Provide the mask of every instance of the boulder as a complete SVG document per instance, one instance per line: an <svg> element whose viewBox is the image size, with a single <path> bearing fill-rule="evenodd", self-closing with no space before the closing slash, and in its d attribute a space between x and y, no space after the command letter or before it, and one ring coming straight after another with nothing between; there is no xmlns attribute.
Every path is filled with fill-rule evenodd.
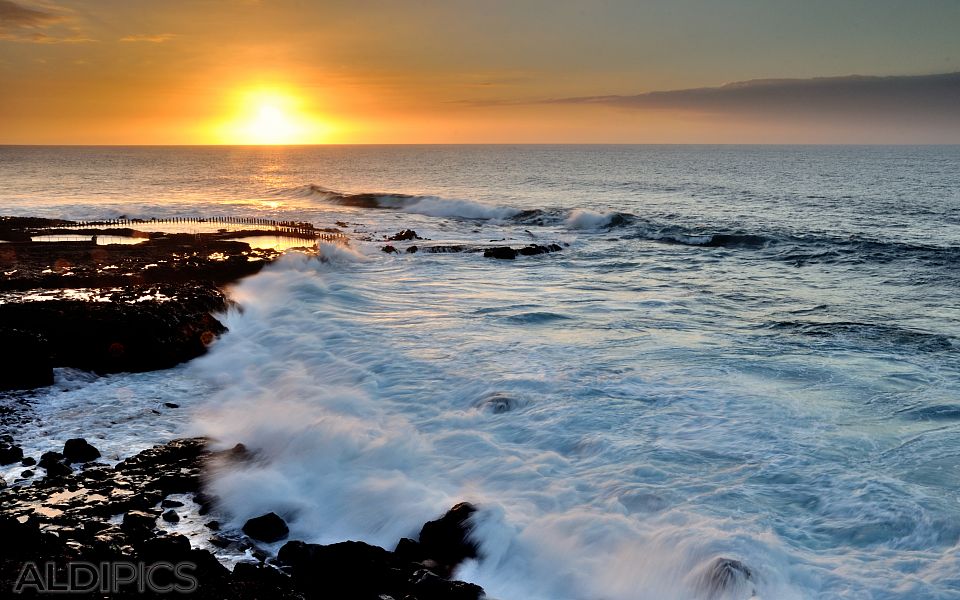
<svg viewBox="0 0 960 600"><path fill-rule="evenodd" d="M404 241L416 239L421 239L414 230L409 229L405 229L395 234L386 239L389 241Z"/></svg>
<svg viewBox="0 0 960 600"><path fill-rule="evenodd" d="M62 454L52 451L42 454L38 466L46 470L47 477L59 477L69 475L72 471L71 467L61 462L64 458Z"/></svg>
<svg viewBox="0 0 960 600"><path fill-rule="evenodd" d="M562 247L556 244L544 245L532 244L518 250L519 254L526 256L536 255L541 254L560 251Z"/></svg>
<svg viewBox="0 0 960 600"><path fill-rule="evenodd" d="M389 245L384 245L381 249L383 252L388 253L399 253L399 252L396 247L393 246L388 244Z"/></svg>
<svg viewBox="0 0 960 600"><path fill-rule="evenodd" d="M243 527L243 532L249 537L262 542L271 543L281 540L287 537L289 533L288 527L282 518L272 512L261 516L248 520Z"/></svg>
<svg viewBox="0 0 960 600"><path fill-rule="evenodd" d="M483 257L499 259L512 260L516 258L518 251L506 246L501 247L495 247L484 250Z"/></svg>
<svg viewBox="0 0 960 600"><path fill-rule="evenodd" d="M165 511L162 515L162 519L166 522L173 523L179 522L180 519L178 514L174 510L170 509Z"/></svg>
<svg viewBox="0 0 960 600"><path fill-rule="evenodd" d="M8 442L0 442L0 465L8 465L23 460L23 452L20 447ZM25 464L24 464L24 466L30 466Z"/></svg>
<svg viewBox="0 0 960 600"><path fill-rule="evenodd" d="M731 591L740 590L752 596L753 584L753 574L750 568L738 560L720 557L708 564L698 578L698 587L702 589L706 598L715 599L729 597Z"/></svg>
<svg viewBox="0 0 960 600"><path fill-rule="evenodd" d="M140 557L149 562L159 561L176 562L186 560L191 550L191 545L189 541L185 536L178 534L174 535L163 535L148 539L139 544L137 548Z"/></svg>
<svg viewBox="0 0 960 600"><path fill-rule="evenodd" d="M67 463L84 463L93 461L102 456L99 450L90 444L84 438L74 438L66 441L64 445L63 455Z"/></svg>
<svg viewBox="0 0 960 600"><path fill-rule="evenodd" d="M477 547L468 537L470 528L469 519L476 512L476 508L470 503L464 502L454 506L444 515L440 519L426 523L421 530L419 538L420 545L424 555L441 566L442 575L448 576L459 563L468 558L475 558L479 555Z"/></svg>
<svg viewBox="0 0 960 600"><path fill-rule="evenodd" d="M351 541L327 545L309 544L299 541L290 541L282 547L277 556L277 561L286 567L298 588L304 591L308 597L323 598L356 598L377 597L380 593L402 598L406 595L397 592L406 588L408 576L398 569L393 555L382 548L361 542Z"/></svg>
<svg viewBox="0 0 960 600"><path fill-rule="evenodd" d="M142 532L151 530L155 525L157 516L147 512L136 510L132 510L125 513L121 527L124 532Z"/></svg>
<svg viewBox="0 0 960 600"><path fill-rule="evenodd" d="M50 385L54 382L53 371L53 363L46 338L37 332L14 328L0 327L0 347L5 348L5 358L0 363L0 390L31 389ZM7 323L22 323L24 322L11 319L1 321Z"/></svg>

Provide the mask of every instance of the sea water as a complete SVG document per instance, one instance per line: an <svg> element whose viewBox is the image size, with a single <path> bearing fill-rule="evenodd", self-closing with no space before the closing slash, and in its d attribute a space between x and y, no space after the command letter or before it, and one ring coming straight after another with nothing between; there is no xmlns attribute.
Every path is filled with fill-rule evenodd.
<svg viewBox="0 0 960 600"><path fill-rule="evenodd" d="M75 219L240 216L346 224L349 247L321 244L319 258L292 253L229 290L242 309L221 316L229 330L205 357L165 372L94 378L72 370L59 370L57 384L25 399L26 423L11 431L30 453L49 450L82 433L113 460L178 435L211 435L222 447L244 442L259 460L210 474L210 486L235 524L270 510L285 516L293 538L325 543L357 538L389 548L462 499L480 507L472 528L482 556L456 573L504 600L595 600L699 598L703 573L717 557L741 560L753 573L728 598L960 598L960 147L647 146L362 146L283 148L0 148L0 213ZM562 252L503 261L472 253L405 253L408 245L521 245L560 243ZM402 253L384 254L382 238L409 227L428 240L392 242Z"/></svg>

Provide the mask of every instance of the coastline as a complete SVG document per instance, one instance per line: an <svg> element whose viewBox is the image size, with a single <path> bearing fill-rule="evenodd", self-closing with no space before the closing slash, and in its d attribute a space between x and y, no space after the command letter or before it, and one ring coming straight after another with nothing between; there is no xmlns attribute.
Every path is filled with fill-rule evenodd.
<svg viewBox="0 0 960 600"><path fill-rule="evenodd" d="M260 518L270 522L266 530L252 518L241 531L221 530L216 499L204 494L203 472L214 463L256 460L242 445L221 453L209 450L205 438L175 439L111 464L102 460L100 451L81 437L69 439L62 449L50 448L38 457L26 456L12 435L0 437L0 461L6 469L22 467L19 477L8 483L0 478L0 531L8 542L0 551L0 589L39 594L55 591L55 585L77 585L73 566L112 563L145 565L148 571L158 565L183 565L193 597L288 598L326 597L331 593L374 598L447 598L473 600L484 595L480 586L449 579L458 563L476 555L476 547L466 539L472 505L460 504L436 521L424 525L418 540L400 539L394 552L354 540L325 546L286 539L286 524L273 512ZM226 328L214 315L231 305L224 287L258 271L283 253L227 239L275 234L275 227L174 235L147 234L131 229L72 229L77 223L59 220L4 217L0 229L9 242L0 247L4 278L0 283L0 337L6 346L20 350L0 370L0 389L7 392L1 417L11 429L16 429L16 393L51 385L54 367L73 367L101 374L161 370L202 355ZM102 245L92 240L31 241L52 231L66 237L80 234L142 236L145 242ZM114 597L161 595L157 590L142 590L143 581L111 581L101 575L95 579ZM182 519L202 521L201 533L189 537L168 528ZM336 236L338 229L319 230L297 223L297 233L307 239ZM413 231L390 241L419 239Z"/></svg>

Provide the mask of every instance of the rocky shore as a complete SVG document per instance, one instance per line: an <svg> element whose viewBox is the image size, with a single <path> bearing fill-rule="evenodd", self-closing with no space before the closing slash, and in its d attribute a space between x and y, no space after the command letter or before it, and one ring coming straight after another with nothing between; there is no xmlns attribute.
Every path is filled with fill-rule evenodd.
<svg viewBox="0 0 960 600"><path fill-rule="evenodd" d="M2 216L0 226L0 300L0 346L14 350L0 365L0 390L29 389L52 384L54 367L72 367L100 373L135 372L168 368L201 355L225 329L213 314L227 309L228 301L222 286L257 272L281 254L274 250L252 248L249 244L227 238L273 234L273 229L251 227L195 234L143 231L125 227L109 227L108 223L80 228L80 224L62 220ZM311 233L302 223L296 234L309 238ZM126 243L97 244L97 237ZM164 226L143 222L143 229L156 229ZM53 236L57 241L33 241Z"/></svg>
<svg viewBox="0 0 960 600"><path fill-rule="evenodd" d="M400 539L394 551L352 540L325 546L289 539L276 553L276 545L290 535L282 517L272 513L250 520L239 532L221 528L215 500L203 492L203 473L208 463L252 459L244 447L214 454L203 439L173 440L111 465L101 459L100 451L79 437L37 456L26 456L11 435L0 436L0 465L8 473L19 464L18 478L0 483L0 590L30 597L58 591L56 585L109 597L163 596L176 583L188 583L191 596L202 598L265 598L476 599L484 593L477 585L448 580L457 564L477 551L464 535L473 506L461 503L435 522L425 524L418 540ZM102 374L165 369L200 355L226 330L215 315L229 307L223 286L258 271L281 254L227 238L274 234L272 228L247 227L210 233L168 234L103 223L103 227L61 220L4 217L0 219L0 331L0 344L11 350L0 364L0 390L27 390L53 384L55 367L72 367ZM77 588L89 579L91 565L135 565L139 571L129 580L99 572L91 590ZM306 238L337 235L336 230L314 230L310 225L296 224L295 233ZM177 581L172 571L144 588L146 575L170 566L185 569ZM180 519L203 524L201 532L190 537L176 531ZM130 238L121 243L99 244L96 236ZM395 241L419 239L414 232L400 232ZM141 222L142 229L156 229L156 224ZM38 241L38 236L52 236L56 241Z"/></svg>
<svg viewBox="0 0 960 600"><path fill-rule="evenodd" d="M44 592L28 585L31 565L45 565L63 582L71 581L71 565L129 564L182 566L194 598L349 598L379 600L475 600L484 594L479 586L449 579L454 567L467 558L477 557L475 546L466 538L467 522L474 509L470 504L459 504L437 520L424 524L418 539L401 539L393 551L356 541L325 545L288 540L274 557L265 545L287 539L288 531L282 517L271 513L248 521L241 531L221 531L215 500L204 493L202 475L208 461L251 460L249 452L242 445L225 452L210 452L204 439L181 439L149 449L112 466L98 461L99 451L81 439L69 440L61 451L50 451L39 457L25 457L9 438L0 442L0 461L21 462L25 469L43 469L46 474L31 485L0 489L0 591L21 590L26 597ZM186 536L164 530L163 524L177 521L187 510L201 516L213 546L243 550L250 559L237 562L230 570L208 549L193 546ZM109 591L114 598L163 596L165 592L141 588L139 579ZM43 586L51 582L40 577Z"/></svg>

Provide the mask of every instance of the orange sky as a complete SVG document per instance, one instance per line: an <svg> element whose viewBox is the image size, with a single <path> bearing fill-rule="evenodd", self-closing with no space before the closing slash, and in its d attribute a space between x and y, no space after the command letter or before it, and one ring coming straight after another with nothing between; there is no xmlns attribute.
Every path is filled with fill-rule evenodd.
<svg viewBox="0 0 960 600"><path fill-rule="evenodd" d="M727 102L624 100L646 92L708 87L758 78L835 76L852 74L928 74L960 71L960 43L951 24L960 22L960 3L920 1L907 10L894 1L852 2L843 10L813 1L805 8L742 0L719 3L702 0L573 2L565 0L394 2L364 0L311 2L288 0L0 0L0 143L178 144L205 143L774 142L960 142L960 122L949 101L955 89L950 81L910 92L934 96L935 119L909 113L914 101L887 108L874 121L848 118L829 104L801 115L786 107L755 111L756 103L741 99L742 108Z"/></svg>

